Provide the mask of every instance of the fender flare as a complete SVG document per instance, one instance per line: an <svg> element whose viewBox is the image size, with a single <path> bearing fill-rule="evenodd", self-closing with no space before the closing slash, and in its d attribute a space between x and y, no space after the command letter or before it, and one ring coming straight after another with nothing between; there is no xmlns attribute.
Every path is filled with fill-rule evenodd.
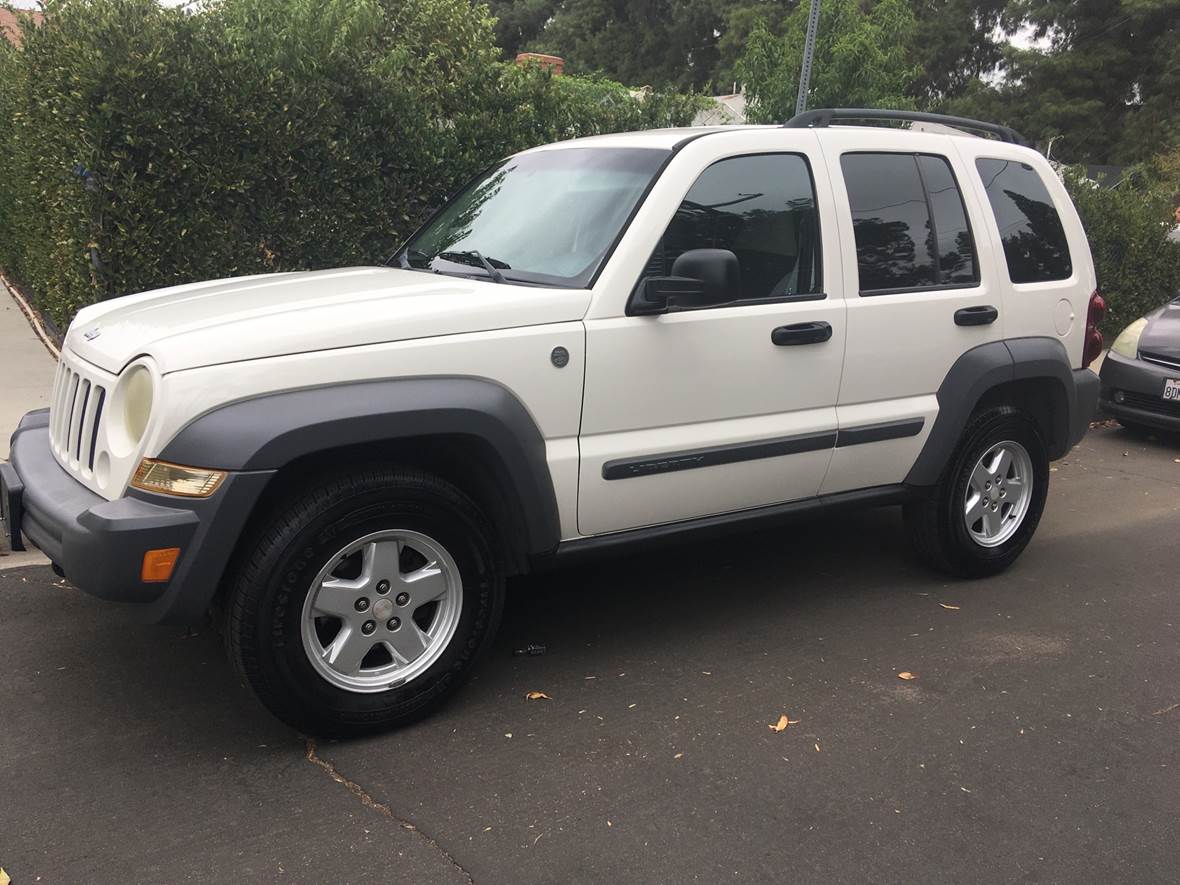
<svg viewBox="0 0 1180 885"><path fill-rule="evenodd" d="M928 438L904 482L912 486L930 486L936 484L950 458L973 411L989 390L1006 383L1034 379L1046 379L1060 384L1065 397L1068 438L1050 454L1054 458L1060 457L1082 437L1093 410L1079 394L1077 373L1072 368L1064 345L1058 340L1045 337L1025 337L988 342L964 352L951 367L937 391L939 411ZM1087 369L1078 371L1092 375Z"/></svg>
<svg viewBox="0 0 1180 885"><path fill-rule="evenodd" d="M466 377L421 377L339 384L271 393L217 407L190 422L160 451L160 460L238 471L278 470L302 457L342 447L442 435L473 438L487 445L495 456L493 468L502 487L516 493L515 508L529 553L543 553L555 549L561 537L556 497L547 461L545 440L528 410L509 390L490 380Z"/></svg>

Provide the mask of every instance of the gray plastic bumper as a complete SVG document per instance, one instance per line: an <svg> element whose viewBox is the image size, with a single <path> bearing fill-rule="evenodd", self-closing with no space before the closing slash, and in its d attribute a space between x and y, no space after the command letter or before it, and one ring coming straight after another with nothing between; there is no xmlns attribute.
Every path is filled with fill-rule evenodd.
<svg viewBox="0 0 1180 885"><path fill-rule="evenodd" d="M210 499L180 499L133 490L125 497L108 502L76 481L53 457L49 443L47 409L27 414L12 436L10 462L0 474L0 495L6 500L5 517L14 517L26 537L52 560L79 589L103 599L136 604L149 620L176 623L198 623L212 598L244 523L272 472L260 471L232 473ZM172 547L182 550L171 580L166 583L144 583L140 575L145 551Z"/></svg>
<svg viewBox="0 0 1180 885"><path fill-rule="evenodd" d="M1171 368L1136 359L1130 359L1108 352L1101 369L1101 406L1104 413L1147 426L1180 432L1180 402L1163 400L1162 395L1168 379L1180 379L1180 368Z"/></svg>

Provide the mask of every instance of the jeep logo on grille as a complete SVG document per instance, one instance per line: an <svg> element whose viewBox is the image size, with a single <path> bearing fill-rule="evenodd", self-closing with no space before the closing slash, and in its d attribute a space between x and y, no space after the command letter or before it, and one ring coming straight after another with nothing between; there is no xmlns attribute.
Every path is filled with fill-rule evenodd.
<svg viewBox="0 0 1180 885"><path fill-rule="evenodd" d="M101 331L98 327L96 327L85 332L83 336L86 341L92 341L100 335Z"/></svg>

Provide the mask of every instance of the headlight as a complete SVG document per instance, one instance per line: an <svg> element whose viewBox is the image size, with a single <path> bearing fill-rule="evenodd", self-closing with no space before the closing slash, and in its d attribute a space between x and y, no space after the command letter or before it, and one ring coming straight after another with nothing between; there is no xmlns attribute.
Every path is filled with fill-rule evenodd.
<svg viewBox="0 0 1180 885"><path fill-rule="evenodd" d="M132 477L131 486L151 492L186 497L208 497L214 493L227 476L225 471L194 468L151 459L143 459Z"/></svg>
<svg viewBox="0 0 1180 885"><path fill-rule="evenodd" d="M125 428L130 439L136 444L141 440L151 413L154 392L151 374L144 366L138 365L131 369L124 381L125 389L123 400L123 415Z"/></svg>
<svg viewBox="0 0 1180 885"><path fill-rule="evenodd" d="M152 413L155 382L153 373L147 365L141 362L132 365L122 374L114 388L108 430L108 441L112 454L118 457L127 457L136 451L144 436Z"/></svg>
<svg viewBox="0 0 1180 885"><path fill-rule="evenodd" d="M1138 351L1138 344L1142 333L1148 323L1147 318L1140 318L1129 325L1118 335L1111 348L1113 352L1122 356L1133 359L1137 357Z"/></svg>

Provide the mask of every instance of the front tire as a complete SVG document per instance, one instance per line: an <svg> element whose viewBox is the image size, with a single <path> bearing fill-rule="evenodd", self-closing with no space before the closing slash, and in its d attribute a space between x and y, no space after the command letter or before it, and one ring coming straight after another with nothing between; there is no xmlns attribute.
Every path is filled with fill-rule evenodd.
<svg viewBox="0 0 1180 885"><path fill-rule="evenodd" d="M1032 538L1041 517L1048 490L1049 464L1046 444L1035 421L1028 414L1009 407L999 407L974 416L937 486L927 495L904 506L904 518L912 544L920 558L933 568L959 577L974 578L997 574L1012 564Z"/></svg>
<svg viewBox="0 0 1180 885"><path fill-rule="evenodd" d="M428 714L460 686L492 639L503 607L504 577L494 554L494 534L488 521L471 499L443 479L420 471L373 467L324 478L276 509L240 554L228 586L225 638L232 662L262 703L282 721L310 735L351 736L408 724Z"/></svg>

